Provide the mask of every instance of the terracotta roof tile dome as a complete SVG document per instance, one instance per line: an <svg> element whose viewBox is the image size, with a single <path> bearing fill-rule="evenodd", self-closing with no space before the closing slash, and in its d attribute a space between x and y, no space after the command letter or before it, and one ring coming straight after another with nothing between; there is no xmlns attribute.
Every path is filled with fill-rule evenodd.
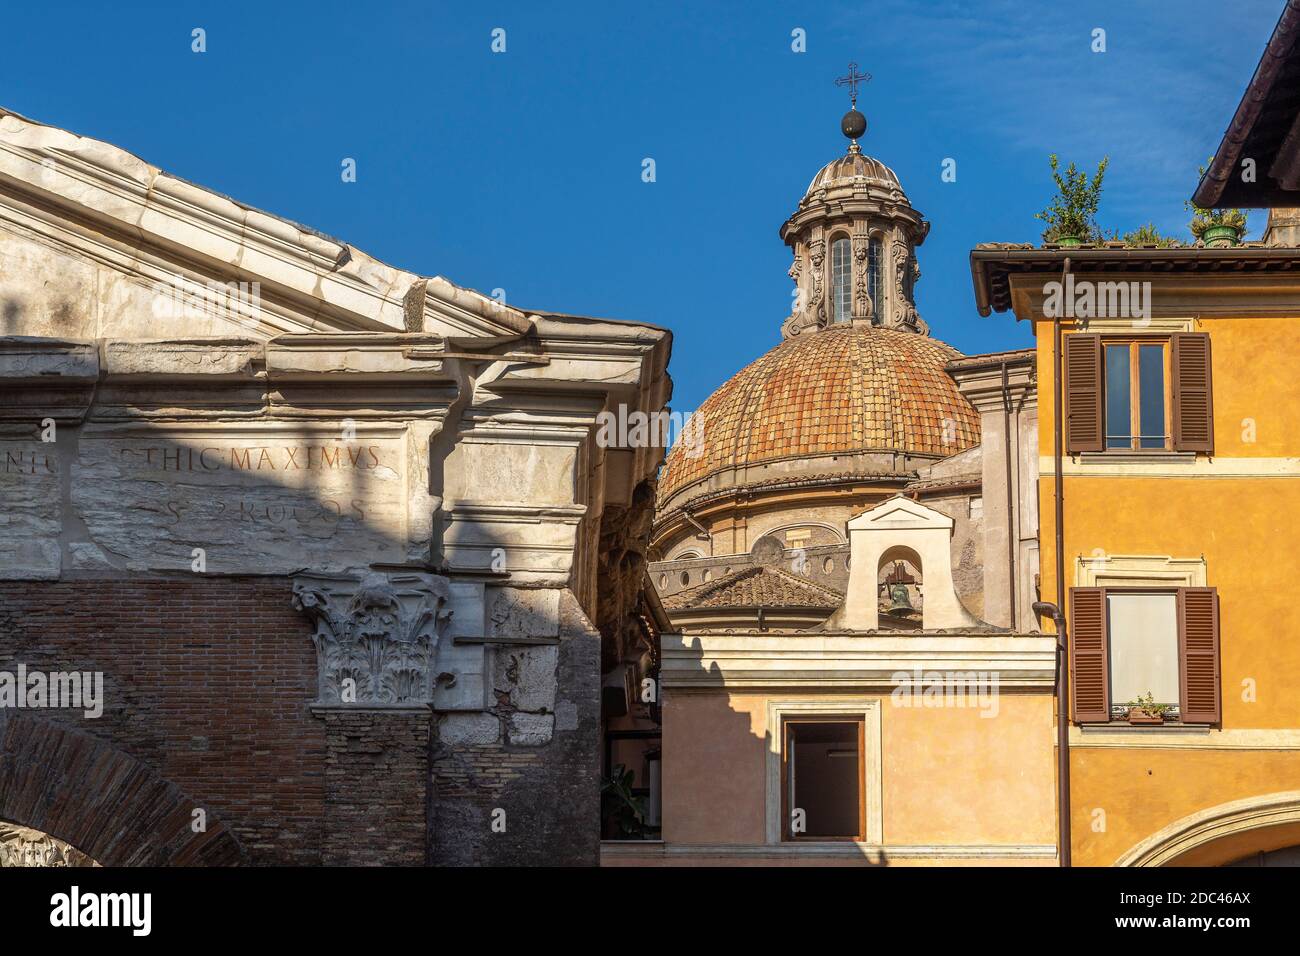
<svg viewBox="0 0 1300 956"><path fill-rule="evenodd" d="M910 332L852 322L789 338L737 373L705 401L696 414L702 416L701 450L678 443L669 454L658 485L661 505L675 492L714 473L739 466L792 457L803 458L877 448L945 458L980 443L978 415L961 394L943 366L962 354L944 343Z"/></svg>

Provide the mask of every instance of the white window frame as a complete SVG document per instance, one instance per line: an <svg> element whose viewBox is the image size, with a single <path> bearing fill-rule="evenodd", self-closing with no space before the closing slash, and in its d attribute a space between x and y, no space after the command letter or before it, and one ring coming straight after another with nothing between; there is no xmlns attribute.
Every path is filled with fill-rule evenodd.
<svg viewBox="0 0 1300 956"><path fill-rule="evenodd" d="M823 698L769 700L767 706L767 727L768 749L766 767L766 842L771 845L784 844L783 838L781 754L784 718L789 717L824 717L829 721L860 717L863 721L863 738L862 785L866 803L865 814L866 845L883 844L883 776L882 767L881 702L879 698L830 699ZM819 841L800 840L797 845L805 846ZM845 841L827 841L841 844Z"/></svg>

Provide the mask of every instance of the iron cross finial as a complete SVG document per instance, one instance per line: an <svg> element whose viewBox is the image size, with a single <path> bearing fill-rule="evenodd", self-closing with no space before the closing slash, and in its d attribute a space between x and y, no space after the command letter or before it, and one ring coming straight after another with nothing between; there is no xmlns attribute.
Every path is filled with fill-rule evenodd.
<svg viewBox="0 0 1300 956"><path fill-rule="evenodd" d="M858 73L858 63L851 61L849 65L849 73L843 77L836 78L835 82L836 86L846 86L850 87L851 108L856 109L856 102L858 94L857 88L859 83L869 82L872 78L869 73Z"/></svg>

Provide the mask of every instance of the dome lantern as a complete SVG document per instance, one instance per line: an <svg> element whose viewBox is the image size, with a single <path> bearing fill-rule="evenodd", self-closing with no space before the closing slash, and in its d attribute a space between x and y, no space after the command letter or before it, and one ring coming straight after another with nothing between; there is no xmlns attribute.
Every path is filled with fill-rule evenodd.
<svg viewBox="0 0 1300 956"><path fill-rule="evenodd" d="M858 83L870 81L870 74L858 73L856 63L850 63L848 75L835 80L837 85L850 87L851 110L842 117L841 132L851 141L845 154L823 167L812 180L795 213L781 227L781 237L795 254L789 273L796 286L793 309L781 328L785 338L845 323L860 323L928 335L928 327L917 312L913 289L920 273L914 252L928 234L929 224L910 204L896 175L887 166L862 152L857 140L866 132L866 117L856 109Z"/></svg>

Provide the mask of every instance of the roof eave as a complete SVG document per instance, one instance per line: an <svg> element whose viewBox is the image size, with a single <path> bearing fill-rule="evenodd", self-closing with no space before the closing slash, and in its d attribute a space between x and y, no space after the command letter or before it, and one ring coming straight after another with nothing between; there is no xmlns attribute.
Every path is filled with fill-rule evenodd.
<svg viewBox="0 0 1300 956"><path fill-rule="evenodd" d="M1300 187L1275 186L1269 169L1300 169L1300 136L1295 136L1295 126L1273 155L1250 157L1256 160L1256 180L1248 184L1235 174L1245 146L1255 132L1258 123L1286 68L1300 56L1300 0L1288 0L1251 80L1210 164L1193 193L1192 200L1200 208L1222 208L1228 206L1255 208L1292 205L1300 198Z"/></svg>
<svg viewBox="0 0 1300 956"><path fill-rule="evenodd" d="M1061 272L1068 257L1072 273L1124 271L1151 276L1201 272L1212 274L1229 267L1242 274L1300 270L1300 252L1292 248L1252 245L1220 249L1186 246L1171 248L1027 248L1021 247L977 248L971 252L971 268L977 307L982 317L997 312L1013 311L1009 295L999 295L994 286L1007 281L1008 275L1047 275Z"/></svg>

